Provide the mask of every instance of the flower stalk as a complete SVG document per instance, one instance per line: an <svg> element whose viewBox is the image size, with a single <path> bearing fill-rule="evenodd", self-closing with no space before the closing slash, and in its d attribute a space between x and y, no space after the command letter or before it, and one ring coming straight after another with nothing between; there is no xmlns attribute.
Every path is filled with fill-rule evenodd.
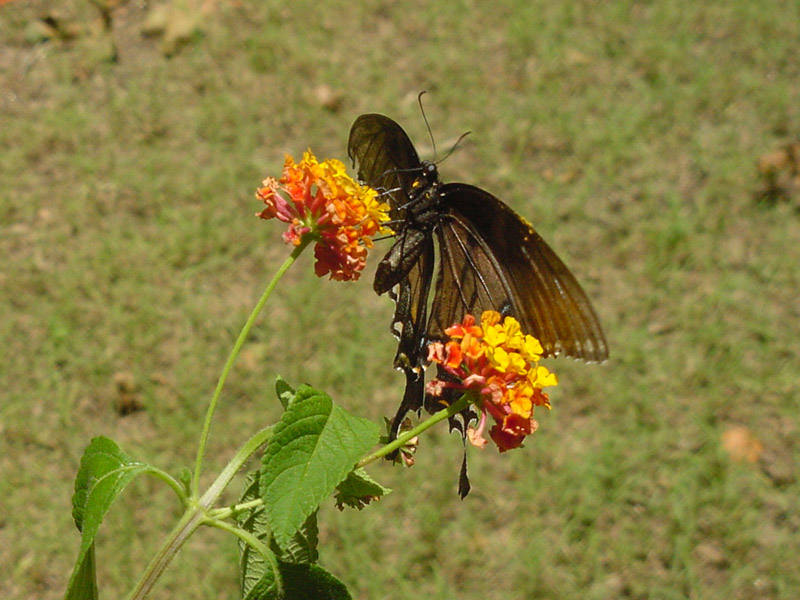
<svg viewBox="0 0 800 600"><path fill-rule="evenodd" d="M192 481L192 497L199 498L199 479L213 416L223 388L232 367L257 318L278 282L312 240L311 236L303 236L299 243L277 271L270 282L245 323L230 353L209 404L200 438L195 464L194 475Z"/></svg>
<svg viewBox="0 0 800 600"><path fill-rule="evenodd" d="M399 435L395 440L384 446L375 452L365 457L356 464L356 468L362 467L390 454L396 450L401 448L412 439L438 423L457 414L466 408L475 398L474 394L470 393L465 393L460 399L444 409L439 411L412 429Z"/></svg>

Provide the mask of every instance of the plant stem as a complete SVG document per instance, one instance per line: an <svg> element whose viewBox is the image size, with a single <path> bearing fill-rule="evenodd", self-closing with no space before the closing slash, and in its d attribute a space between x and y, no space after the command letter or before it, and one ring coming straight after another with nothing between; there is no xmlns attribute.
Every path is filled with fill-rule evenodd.
<svg viewBox="0 0 800 600"><path fill-rule="evenodd" d="M200 499L199 494L199 480L212 420L222 389L235 361L257 318L278 282L312 239L305 237L276 272L243 327L230 353L219 379L208 408L200 438L192 481L192 495L185 503L189 506L183 516L170 533L167 539L153 558L135 587L129 595L127 600L141 600L146 597L159 577L180 548L198 527L205 523L211 523L206 513L247 459L268 440L271 433L270 427L261 430L248 440L224 469ZM179 485L174 480L167 482L178 491Z"/></svg>
<svg viewBox="0 0 800 600"><path fill-rule="evenodd" d="M192 494L196 499L199 495L199 480L212 420L222 389L236 359L256 319L277 283L313 238L309 236L303 236L300 243L277 271L254 308L242 329L232 349L219 379L208 408L200 438L192 481Z"/></svg>
<svg viewBox="0 0 800 600"><path fill-rule="evenodd" d="M263 499L258 498L251 501L240 504L236 504L229 507L215 509L208 512L209 518L216 520L222 520L233 517L235 515L243 511L259 507L264 505Z"/></svg>
<svg viewBox="0 0 800 600"><path fill-rule="evenodd" d="M272 428L268 427L259 431L246 442L224 469L198 502L192 501L183 517L172 531L143 574L134 589L129 596L127 600L139 600L145 598L160 575L183 544L198 527L204 524L219 526L215 519L211 519L206 515L209 509L249 457L253 455L271 436Z"/></svg>
<svg viewBox="0 0 800 600"><path fill-rule="evenodd" d="M159 577L180 548L191 535L203 522L206 518L200 506L194 504L184 515L170 533L166 541L153 558L135 587L129 595L126 600L143 600L148 594Z"/></svg>
<svg viewBox="0 0 800 600"><path fill-rule="evenodd" d="M436 413L409 431L401 435L395 440L359 461L356 465L356 469L362 467L400 448L411 439L439 422L460 412L468 406L471 400L470 394L464 394L459 400L446 408Z"/></svg>
<svg viewBox="0 0 800 600"><path fill-rule="evenodd" d="M188 500L184 486L168 473L152 466L147 470L150 474L154 475L166 483L175 491L183 505L187 506Z"/></svg>
<svg viewBox="0 0 800 600"><path fill-rule="evenodd" d="M272 425L259 431L248 440L225 467L212 484L199 500L199 504L204 510L208 510L226 488L232 479L246 461L262 446L267 442L272 433Z"/></svg>

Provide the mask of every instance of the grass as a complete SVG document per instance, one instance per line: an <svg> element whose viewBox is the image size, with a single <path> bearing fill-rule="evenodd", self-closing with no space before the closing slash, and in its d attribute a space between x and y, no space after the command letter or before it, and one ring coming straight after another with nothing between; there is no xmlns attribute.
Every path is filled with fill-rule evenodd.
<svg viewBox="0 0 800 600"><path fill-rule="evenodd" d="M321 563L348 583L356 598L603 598L791 599L800 587L800 519L798 511L800 304L800 221L795 202L765 202L759 194L758 156L800 137L800 10L795 2L703 3L680 2L312 3L204 3L195 33L169 58L159 51L161 40L140 35L149 3L132 1L113 11L118 63L100 61L109 40L94 27L96 13L89 1L67 0L54 9L46 2L11 2L0 7L0 312L0 564L9 565L0 587L3 599L61 598L79 541L69 516L72 481L83 449L94 434L111 435L128 453L173 471L191 463L203 412L235 334L286 251L275 226L255 220L253 191L265 174L278 172L285 152L344 158L348 127L361 112L383 112L399 120L423 152L431 148L415 99L421 89L440 157L464 130L474 132L440 168L446 181L465 180L494 192L532 221L582 281L598 309L611 345L612 359L603 367L554 360L562 382L539 431L522 451L470 453L474 491L463 503L454 495L461 442L441 431L424 440L414 470L370 469L396 493L359 514L323 508ZM316 280L304 256L268 307L229 383L212 433L208 473L225 463L242 437L279 416L270 385L276 373L326 389L345 408L376 420L395 411L403 378L391 369L390 302L371 293L369 278L351 286ZM173 500L154 480L137 481L115 505L102 531L100 580L103 597L121 597L176 516ZM190 542L165 575L154 597L237 598L234 542L205 530ZM742 424L764 447L757 463L737 463L723 445L724 432ZM80 28L75 40L35 39L35 24L47 14ZM129 381L145 410L123 417L115 410L120 376ZM341 95L339 106L323 101L320 84Z"/></svg>

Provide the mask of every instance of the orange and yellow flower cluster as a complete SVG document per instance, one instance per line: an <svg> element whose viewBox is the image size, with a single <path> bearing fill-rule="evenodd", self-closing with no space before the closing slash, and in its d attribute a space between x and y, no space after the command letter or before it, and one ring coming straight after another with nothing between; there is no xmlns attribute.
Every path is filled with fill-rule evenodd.
<svg viewBox="0 0 800 600"><path fill-rule="evenodd" d="M320 163L309 149L298 164L291 156L286 156L282 178L267 177L255 195L267 205L258 216L264 219L276 218L290 224L283 236L287 244L299 245L303 236L310 235L318 241L315 247L315 273L320 277L329 274L331 279L342 281L357 280L364 267L368 248L372 247L372 237L377 234L391 234L391 230L382 224L389 220L389 206L379 201L375 190L359 184L347 175L344 164L337 160L327 160Z"/></svg>
<svg viewBox="0 0 800 600"><path fill-rule="evenodd" d="M501 315L495 311L487 311L482 314L479 326L472 315L466 315L462 321L444 330L450 339L447 343L434 342L429 345L429 360L439 365L458 381L434 379L427 385L428 395L441 396L446 387L480 395L476 405L482 410L477 428L468 428L468 438L475 446L482 447L487 443L483 436L488 413L496 421L489 433L501 452L520 446L526 436L534 433L539 425L533 417L535 406L550 407L549 398L541 388L558 385L557 377L545 367L538 364L543 352L542 346L535 337L521 333L519 321L509 316L501 321Z"/></svg>

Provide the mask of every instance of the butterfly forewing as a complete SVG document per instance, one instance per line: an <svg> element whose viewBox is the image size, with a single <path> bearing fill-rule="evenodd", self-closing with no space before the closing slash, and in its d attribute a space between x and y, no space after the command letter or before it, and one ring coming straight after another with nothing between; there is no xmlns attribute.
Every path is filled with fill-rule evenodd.
<svg viewBox="0 0 800 600"><path fill-rule="evenodd" d="M404 131L396 122L381 114L364 114L357 118L351 129L348 144L348 155L356 167L360 180L378 191L388 195L391 208L390 215L392 220L402 219L403 214L400 208L408 203L411 190L421 171L421 163L412 143Z"/></svg>

